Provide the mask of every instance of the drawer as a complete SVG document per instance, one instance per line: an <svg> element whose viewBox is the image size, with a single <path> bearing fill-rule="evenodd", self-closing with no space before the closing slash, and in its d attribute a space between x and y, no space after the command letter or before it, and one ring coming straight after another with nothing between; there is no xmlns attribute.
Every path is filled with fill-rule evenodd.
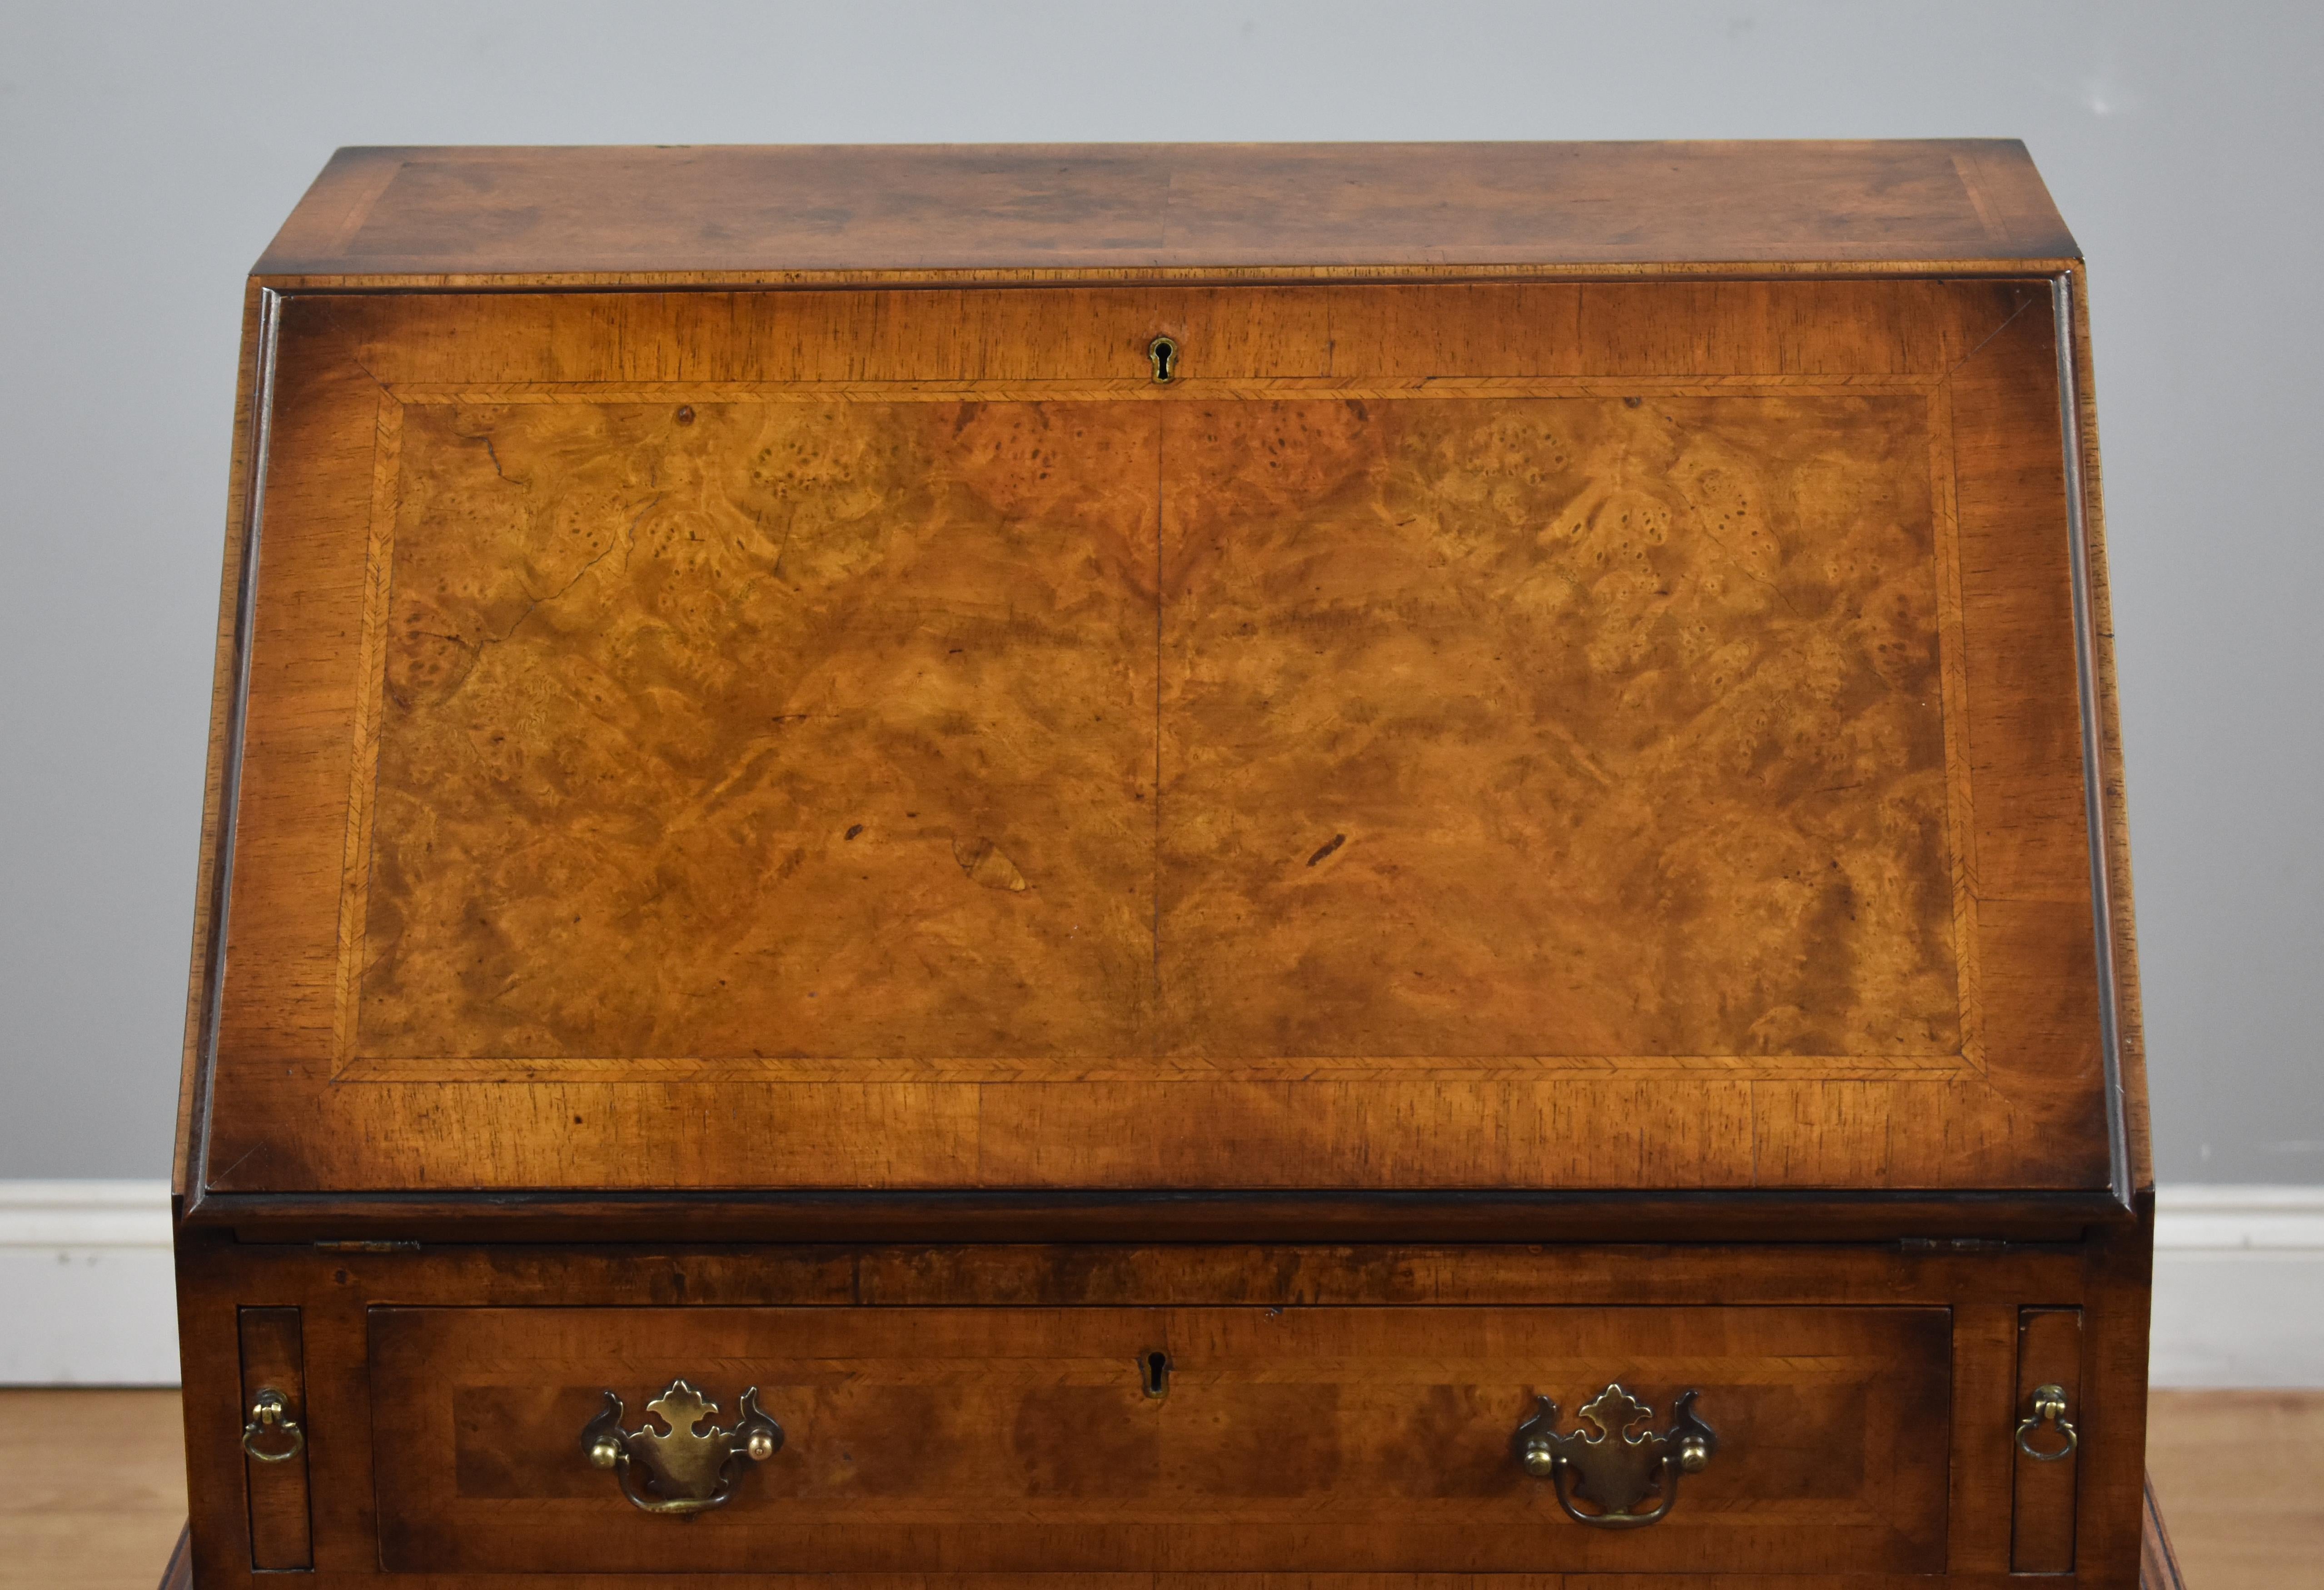
<svg viewBox="0 0 2324 1590"><path fill-rule="evenodd" d="M369 1317L374 1449L382 1565L414 1572L1408 1571L1942 1572L1948 1466L1950 1315L1942 1308L376 1308ZM1578 1523L1515 1456L1512 1434L1549 1397L1562 1433L1582 1428L1578 1410L1615 1382L1652 1407L1652 1430L1668 1429L1680 1392L1716 1434L1716 1450L1653 1525L1614 1530ZM592 1466L583 1436L615 1393L628 1430L658 1429L644 1408L681 1377L720 1409L704 1423L731 1428L746 1387L783 1437L765 1461L734 1460L729 1499L714 1509L670 1518L631 1505L624 1483L654 1498L642 1457L620 1472Z"/></svg>

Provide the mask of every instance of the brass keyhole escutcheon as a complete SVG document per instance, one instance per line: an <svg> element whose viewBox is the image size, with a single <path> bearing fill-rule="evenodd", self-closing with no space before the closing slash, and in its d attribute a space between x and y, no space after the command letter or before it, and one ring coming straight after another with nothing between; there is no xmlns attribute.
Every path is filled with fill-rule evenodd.
<svg viewBox="0 0 2324 1590"><path fill-rule="evenodd" d="M1155 337L1149 344L1148 351L1154 381L1157 384L1168 384L1176 377L1178 360L1178 346L1173 338L1166 335Z"/></svg>

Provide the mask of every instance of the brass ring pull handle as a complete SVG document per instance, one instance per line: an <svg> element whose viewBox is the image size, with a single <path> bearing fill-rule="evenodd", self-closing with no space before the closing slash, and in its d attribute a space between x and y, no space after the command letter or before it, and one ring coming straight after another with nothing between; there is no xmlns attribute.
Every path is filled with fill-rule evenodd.
<svg viewBox="0 0 2324 1590"><path fill-rule="evenodd" d="M1693 1413L1699 1391L1686 1391L1674 1400L1672 1428L1664 1432L1630 1430L1652 1417L1652 1409L1615 1383L1580 1409L1580 1415L1599 1428L1597 1436L1556 1432L1557 1409L1551 1398L1537 1395L1536 1413L1517 1427L1512 1443L1514 1454L1527 1474L1552 1481L1559 1504L1568 1516L1591 1528L1639 1529L1661 1521L1675 1502L1681 1474L1701 1473L1717 1449L1717 1434ZM1650 1494L1657 1498L1649 1511L1637 1510ZM1589 1503L1595 1511L1583 1511L1576 1500Z"/></svg>
<svg viewBox="0 0 2324 1590"><path fill-rule="evenodd" d="M242 1438L242 1447L250 1458L263 1463L283 1463L299 1456L304 1450L305 1439L300 1422L289 1417L288 1402L281 1392L270 1387L257 1392L251 1404ZM281 1450L263 1450L259 1443L277 1437L289 1442Z"/></svg>
<svg viewBox="0 0 2324 1590"><path fill-rule="evenodd" d="M779 1425L757 1407L755 1387L742 1392L733 1428L696 1428L719 1409L679 1378L646 1406L668 1426L667 1432L646 1428L624 1430L622 1400L611 1390L604 1391L603 1408L581 1433L580 1446L593 1466L614 1470L623 1494L638 1509L656 1514L687 1514L719 1507L731 1498L742 1461L764 1462L781 1449L785 1436Z"/></svg>
<svg viewBox="0 0 2324 1590"><path fill-rule="evenodd" d="M2066 1416L2069 1411L2068 1400L2061 1385L2046 1384L2037 1387L2031 1395L2029 1414L2015 1427L2015 1444L2026 1456L2039 1462L2057 1462L2072 1455L2079 1447L2079 1435L2076 1427ZM2062 1437L2064 1445L2052 1451L2038 1450L2029 1438L2046 1424Z"/></svg>

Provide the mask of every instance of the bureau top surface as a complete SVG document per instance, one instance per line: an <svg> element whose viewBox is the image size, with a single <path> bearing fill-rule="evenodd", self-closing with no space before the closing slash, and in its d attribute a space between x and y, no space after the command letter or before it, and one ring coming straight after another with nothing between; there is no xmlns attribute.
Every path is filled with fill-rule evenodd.
<svg viewBox="0 0 2324 1590"><path fill-rule="evenodd" d="M254 270L262 278L692 273L1351 270L1748 264L1996 264L2069 260L2079 253L2022 144L2011 140L1825 142L356 148L337 153Z"/></svg>

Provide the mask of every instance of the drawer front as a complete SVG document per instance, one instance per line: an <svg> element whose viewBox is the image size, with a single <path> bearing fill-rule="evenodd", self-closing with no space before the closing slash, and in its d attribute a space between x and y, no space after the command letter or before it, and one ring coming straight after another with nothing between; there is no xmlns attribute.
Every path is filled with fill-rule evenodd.
<svg viewBox="0 0 2324 1590"><path fill-rule="evenodd" d="M529 1572L1283 1570L1369 1571L1941 1572L1943 1568L1950 1392L1950 1312L1937 1308L377 1308L370 1316L374 1459L383 1566L393 1571ZM1576 1523L1514 1456L1512 1433L1550 1397L1561 1432L1587 1428L1577 1410L1615 1382L1651 1406L1658 1431L1688 1390L1718 1447L1658 1523L1619 1530ZM623 1499L623 1474L591 1465L582 1434L615 1392L631 1430L657 1428L644 1405L681 1377L721 1408L707 1422L731 1428L746 1387L784 1437L765 1462L737 1461L731 1497L684 1529Z"/></svg>

